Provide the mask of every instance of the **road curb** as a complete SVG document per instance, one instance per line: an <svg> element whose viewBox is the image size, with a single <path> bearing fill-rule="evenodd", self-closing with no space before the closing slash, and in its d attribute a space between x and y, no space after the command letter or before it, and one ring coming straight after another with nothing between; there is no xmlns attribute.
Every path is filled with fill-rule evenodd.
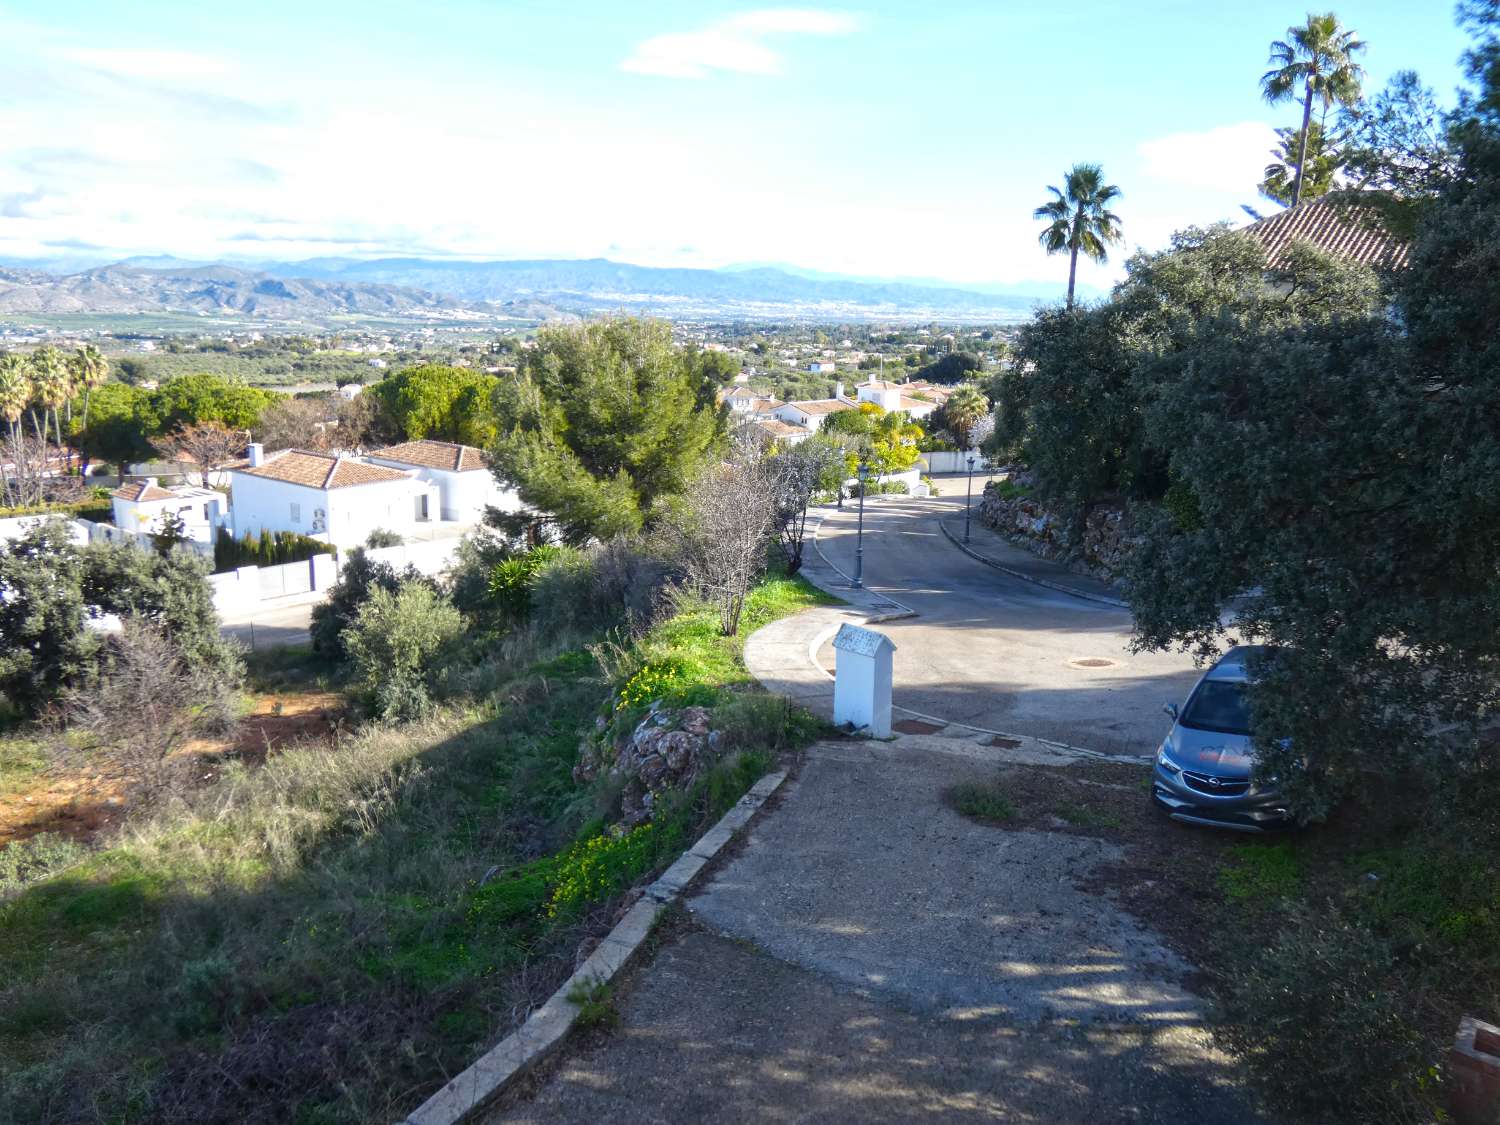
<svg viewBox="0 0 1500 1125"><path fill-rule="evenodd" d="M646 941L661 913L681 896L703 869L749 822L787 777L783 770L763 776L709 831L662 873L570 978L516 1030L468 1067L404 1119L403 1125L454 1125L467 1120L559 1048L578 1019L579 1006L568 998L570 993L613 980Z"/></svg>
<svg viewBox="0 0 1500 1125"><path fill-rule="evenodd" d="M1122 609L1130 610L1129 604L1123 600L1085 592L1069 586L1036 577L997 562L966 545L947 527L943 517L939 516L936 521L943 535L962 552L980 562L1011 577L1081 599Z"/></svg>

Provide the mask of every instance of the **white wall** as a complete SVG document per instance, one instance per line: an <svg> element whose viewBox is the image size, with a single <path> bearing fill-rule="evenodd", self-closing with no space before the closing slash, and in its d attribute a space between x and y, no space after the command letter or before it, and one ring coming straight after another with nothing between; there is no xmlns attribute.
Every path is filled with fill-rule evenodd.
<svg viewBox="0 0 1500 1125"><path fill-rule="evenodd" d="M440 500L432 509L432 518L458 522L476 523L481 521L487 504L507 512L520 510L522 505L515 491L503 488L488 469L457 472L387 460L372 455L365 458L369 463L392 467L415 473L418 479L435 486Z"/></svg>
<svg viewBox="0 0 1500 1125"><path fill-rule="evenodd" d="M90 540L87 521L78 520L61 514L53 515L41 514L31 516L9 517L0 519L0 543L8 543L25 535L34 527L51 519L63 519L67 526L73 542L81 547Z"/></svg>
<svg viewBox="0 0 1500 1125"><path fill-rule="evenodd" d="M962 451L938 451L919 454L919 461L927 466L926 470L928 474L960 473L968 473L967 458L970 454ZM975 449L972 453L975 458L974 473L987 473L989 467L987 459Z"/></svg>
<svg viewBox="0 0 1500 1125"><path fill-rule="evenodd" d="M380 529L407 536L424 525L416 519L416 497L428 495L429 520L435 519L441 504L436 487L412 477L405 481L381 482L334 489L325 494L328 499L328 540L342 549L363 544L371 532Z"/></svg>
<svg viewBox="0 0 1500 1125"><path fill-rule="evenodd" d="M362 545L372 530L381 529L404 535L421 526L416 519L416 496L429 495L429 511L435 519L441 503L435 487L414 478L343 487L327 491L244 473L234 473L231 511L236 539L266 531L293 531L323 539L341 548ZM315 516L322 510L324 531L313 533ZM299 505L298 521L291 519L291 504Z"/></svg>
<svg viewBox="0 0 1500 1125"><path fill-rule="evenodd" d="M158 528L164 514L171 512L179 513L183 519L186 532L191 538L209 540L213 537L224 501L220 498L197 497L189 498L178 497L137 503L113 497L112 506L115 526L125 531L136 532L149 532ZM206 516L205 507L210 510Z"/></svg>
<svg viewBox="0 0 1500 1125"><path fill-rule="evenodd" d="M445 572L449 568L462 540L459 536L439 540L415 542L388 548L367 549L366 554L371 560L385 562L400 570L410 565L424 575L435 576Z"/></svg>

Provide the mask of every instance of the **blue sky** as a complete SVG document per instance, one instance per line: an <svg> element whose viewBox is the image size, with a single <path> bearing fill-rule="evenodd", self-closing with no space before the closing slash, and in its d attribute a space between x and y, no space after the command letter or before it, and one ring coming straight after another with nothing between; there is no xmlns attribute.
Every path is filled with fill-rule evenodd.
<svg viewBox="0 0 1500 1125"><path fill-rule="evenodd" d="M1066 278L1066 262L1041 254L1030 212L1072 161L1098 160L1121 189L1127 247L1081 277L1097 284L1112 280L1130 247L1158 248L1176 227L1244 216L1276 124L1295 124L1296 107L1267 108L1257 94L1268 43L1305 15L1302 4L1131 3L879 2L832 8L610 0L393 3L386 1L229 4L0 1L0 257L150 253L295 259L323 254L608 257L664 266L773 262L858 274L991 282ZM1464 41L1443 0L1360 0L1335 9L1367 42L1368 89L1409 67L1450 98Z"/></svg>

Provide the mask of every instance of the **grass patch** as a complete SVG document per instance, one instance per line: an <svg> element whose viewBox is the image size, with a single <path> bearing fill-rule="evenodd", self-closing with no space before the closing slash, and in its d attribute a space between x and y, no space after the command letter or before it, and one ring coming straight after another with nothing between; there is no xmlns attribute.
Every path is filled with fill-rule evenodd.
<svg viewBox="0 0 1500 1125"><path fill-rule="evenodd" d="M1280 841L1274 843L1250 842L1239 844L1233 850L1233 862L1219 870L1220 888L1227 899L1238 904L1268 903L1297 896L1303 887L1303 860L1299 848L1291 841Z"/></svg>
<svg viewBox="0 0 1500 1125"><path fill-rule="evenodd" d="M1097 809L1083 803L1066 803L1055 807L1053 813L1072 826L1086 828L1120 828L1123 822L1118 814L1105 810Z"/></svg>
<svg viewBox="0 0 1500 1125"><path fill-rule="evenodd" d="M1015 484L1009 479L994 482L986 488L992 489L995 495L1004 500L1013 500L1029 495L1033 489L1029 487Z"/></svg>
<svg viewBox="0 0 1500 1125"><path fill-rule="evenodd" d="M0 882L16 889L0 903L0 1120L311 1120L340 1123L399 1119L567 976L582 928L610 915L610 899L666 866L773 764L776 753L816 737L822 726L799 711L752 688L740 657L743 639L718 637L713 613L690 605L627 647L631 671L668 657L679 661L682 689L712 700L727 754L687 792L659 802L652 821L627 832L608 828L613 791L574 781L580 733L612 709L619 686L581 646L560 651L562 637L496 647L493 687L477 698L456 697L427 721L403 726L368 726L329 748L295 745L257 767L227 761L213 784L177 797L101 851L81 856L50 841L0 853ZM828 599L798 579L771 578L755 589L746 608L745 629ZM251 657L253 684L272 691L319 680L327 671L309 651Z"/></svg>
<svg viewBox="0 0 1500 1125"><path fill-rule="evenodd" d="M620 1015L614 1003L612 989L608 983L598 980L575 982L566 995L567 1000L577 1006L579 1010L575 1020L575 1027L581 1031L611 1030L619 1025Z"/></svg>
<svg viewBox="0 0 1500 1125"><path fill-rule="evenodd" d="M944 794L944 798L951 807L961 814L982 822L997 824L1004 824L1015 820L1019 812L999 781L981 783L964 783L950 787Z"/></svg>

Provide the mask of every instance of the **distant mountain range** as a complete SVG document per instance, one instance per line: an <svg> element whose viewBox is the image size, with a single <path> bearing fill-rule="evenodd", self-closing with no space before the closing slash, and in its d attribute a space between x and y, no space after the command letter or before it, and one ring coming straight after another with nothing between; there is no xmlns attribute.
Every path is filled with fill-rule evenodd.
<svg viewBox="0 0 1500 1125"><path fill-rule="evenodd" d="M937 283L850 278L766 265L708 269L646 267L602 259L495 260L318 258L292 262L204 263L159 257L141 257L73 272L0 265L0 314L185 312L277 320L306 320L338 316L430 319L479 317L548 319L568 313L584 314L622 310L694 319L947 320L1003 322L1024 320L1038 301L1059 296L1039 284L996 293Z"/></svg>
<svg viewBox="0 0 1500 1125"><path fill-rule="evenodd" d="M149 269L122 263L61 275L39 271L0 267L0 314L113 313L117 314L169 312L243 316L263 320L303 320L333 317L455 318L470 312L461 301L412 288L344 280L294 279L218 264L181 268Z"/></svg>

